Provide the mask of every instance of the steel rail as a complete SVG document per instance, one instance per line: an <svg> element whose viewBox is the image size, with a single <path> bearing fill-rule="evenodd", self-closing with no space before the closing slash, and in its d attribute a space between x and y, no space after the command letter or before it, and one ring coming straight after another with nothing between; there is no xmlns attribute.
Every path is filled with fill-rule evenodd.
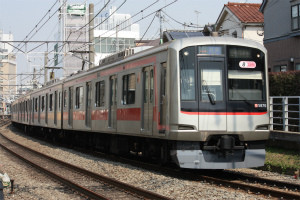
<svg viewBox="0 0 300 200"><path fill-rule="evenodd" d="M136 187L119 181L111 178L107 177L101 175L87 170L76 166L65 162L49 156L36 151L30 148L18 143L11 140L0 133L2 137L6 138L6 139L14 144L19 146L29 151L52 161L60 164L64 166L72 169L96 179L98 179L109 184L115 186L113 187L121 188L131 193L131 194L135 194L141 196L146 199L155 199L170 200L170 198L163 196L159 194ZM64 178L56 174L54 174L55 178L56 178L71 187L75 189L92 198L99 199L106 199L106 197L103 197L93 192L94 191L86 190L82 189L82 187L68 180L64 180ZM33 163L33 165L51 176L52 172L49 171ZM15 154L17 153L11 152L14 154L18 157L27 162L27 159L23 158L21 158L23 157Z"/></svg>

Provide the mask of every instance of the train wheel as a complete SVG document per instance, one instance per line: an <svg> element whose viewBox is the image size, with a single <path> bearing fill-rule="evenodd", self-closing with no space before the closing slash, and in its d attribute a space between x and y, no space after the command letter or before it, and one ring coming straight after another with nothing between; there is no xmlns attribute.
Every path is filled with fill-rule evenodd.
<svg viewBox="0 0 300 200"><path fill-rule="evenodd" d="M168 151L169 153L168 148L168 146L166 142L163 142L160 147L160 164L162 165L166 165L168 162Z"/></svg>

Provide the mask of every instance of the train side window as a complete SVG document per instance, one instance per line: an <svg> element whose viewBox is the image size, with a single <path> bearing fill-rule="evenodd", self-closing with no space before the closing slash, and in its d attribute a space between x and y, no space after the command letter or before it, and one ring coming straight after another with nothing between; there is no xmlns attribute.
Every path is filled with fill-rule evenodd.
<svg viewBox="0 0 300 200"><path fill-rule="evenodd" d="M96 87L95 94L95 105L96 107L100 107L104 106L105 94L105 82L103 81L98 81L100 82L96 82L95 87Z"/></svg>
<svg viewBox="0 0 300 200"><path fill-rule="evenodd" d="M37 112L38 108L38 98L35 98L35 112Z"/></svg>
<svg viewBox="0 0 300 200"><path fill-rule="evenodd" d="M42 96L42 102L41 111L43 112L45 108L45 98L46 97Z"/></svg>
<svg viewBox="0 0 300 200"><path fill-rule="evenodd" d="M75 104L75 108L78 109L82 106L83 102L83 87L81 86L82 87L77 87L76 90L76 95Z"/></svg>
<svg viewBox="0 0 300 200"><path fill-rule="evenodd" d="M134 74L131 74L123 76L123 82L122 99L122 104L124 105L133 104L135 103L135 99L136 83L136 75Z"/></svg>
<svg viewBox="0 0 300 200"><path fill-rule="evenodd" d="M64 90L64 94L63 97L64 95L63 99L64 97L63 101L63 105L64 109L66 108L67 104L67 90Z"/></svg>
<svg viewBox="0 0 300 200"><path fill-rule="evenodd" d="M58 108L60 111L61 105L61 92L59 92L58 103Z"/></svg>
<svg viewBox="0 0 300 200"><path fill-rule="evenodd" d="M52 111L53 109L53 94L50 94L49 97L49 111Z"/></svg>

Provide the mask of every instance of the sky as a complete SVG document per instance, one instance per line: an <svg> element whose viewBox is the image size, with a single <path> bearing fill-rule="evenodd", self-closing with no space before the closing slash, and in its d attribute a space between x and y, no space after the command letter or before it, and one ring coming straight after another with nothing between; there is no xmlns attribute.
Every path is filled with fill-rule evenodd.
<svg viewBox="0 0 300 200"><path fill-rule="evenodd" d="M166 6L163 10L164 20L162 26L164 30L177 29L184 29L182 23L198 25L202 27L208 24L214 24L223 8L228 2L228 0L141 0L111 0L108 6L114 6L118 7L125 2L116 13L136 15L132 20L134 22L140 20L138 23L140 26L140 38L145 34L144 39L156 39L159 35L159 19L153 15L147 16L152 13ZM12 33L15 41L23 41L28 34L33 30L30 37L34 34L31 40L45 41L56 40L55 35L58 30L58 16L55 12L59 7L59 3L54 3L58 0L0 0L0 29L7 33ZM28 55L18 52L17 57L17 69L18 73L32 73L33 67L44 62L42 52L47 51L47 46L43 45L42 47L35 50L33 54ZM95 6L95 14L105 5L108 0L68 0L67 3L93 3ZM250 3L262 3L262 0L229 0L231 2ZM26 62L26 57L30 57L31 63ZM46 16L42 22L38 24L44 16ZM52 50L53 46L48 46L48 49ZM146 10L145 8L152 4L154 4ZM149 29L148 28L152 20L154 20ZM27 50L32 49L28 45ZM44 22L45 26L41 27ZM37 29L40 29L37 33ZM54 7L50 9L53 5Z"/></svg>

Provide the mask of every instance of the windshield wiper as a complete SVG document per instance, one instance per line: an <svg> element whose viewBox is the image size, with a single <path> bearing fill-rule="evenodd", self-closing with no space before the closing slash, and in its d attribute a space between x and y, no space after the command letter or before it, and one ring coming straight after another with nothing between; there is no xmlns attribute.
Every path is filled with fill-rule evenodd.
<svg viewBox="0 0 300 200"><path fill-rule="evenodd" d="M212 93L211 92L208 86L207 85L206 81L204 79L202 82L202 86L206 92L210 101L211 104L214 105L216 104L216 102L214 98L214 94Z"/></svg>

